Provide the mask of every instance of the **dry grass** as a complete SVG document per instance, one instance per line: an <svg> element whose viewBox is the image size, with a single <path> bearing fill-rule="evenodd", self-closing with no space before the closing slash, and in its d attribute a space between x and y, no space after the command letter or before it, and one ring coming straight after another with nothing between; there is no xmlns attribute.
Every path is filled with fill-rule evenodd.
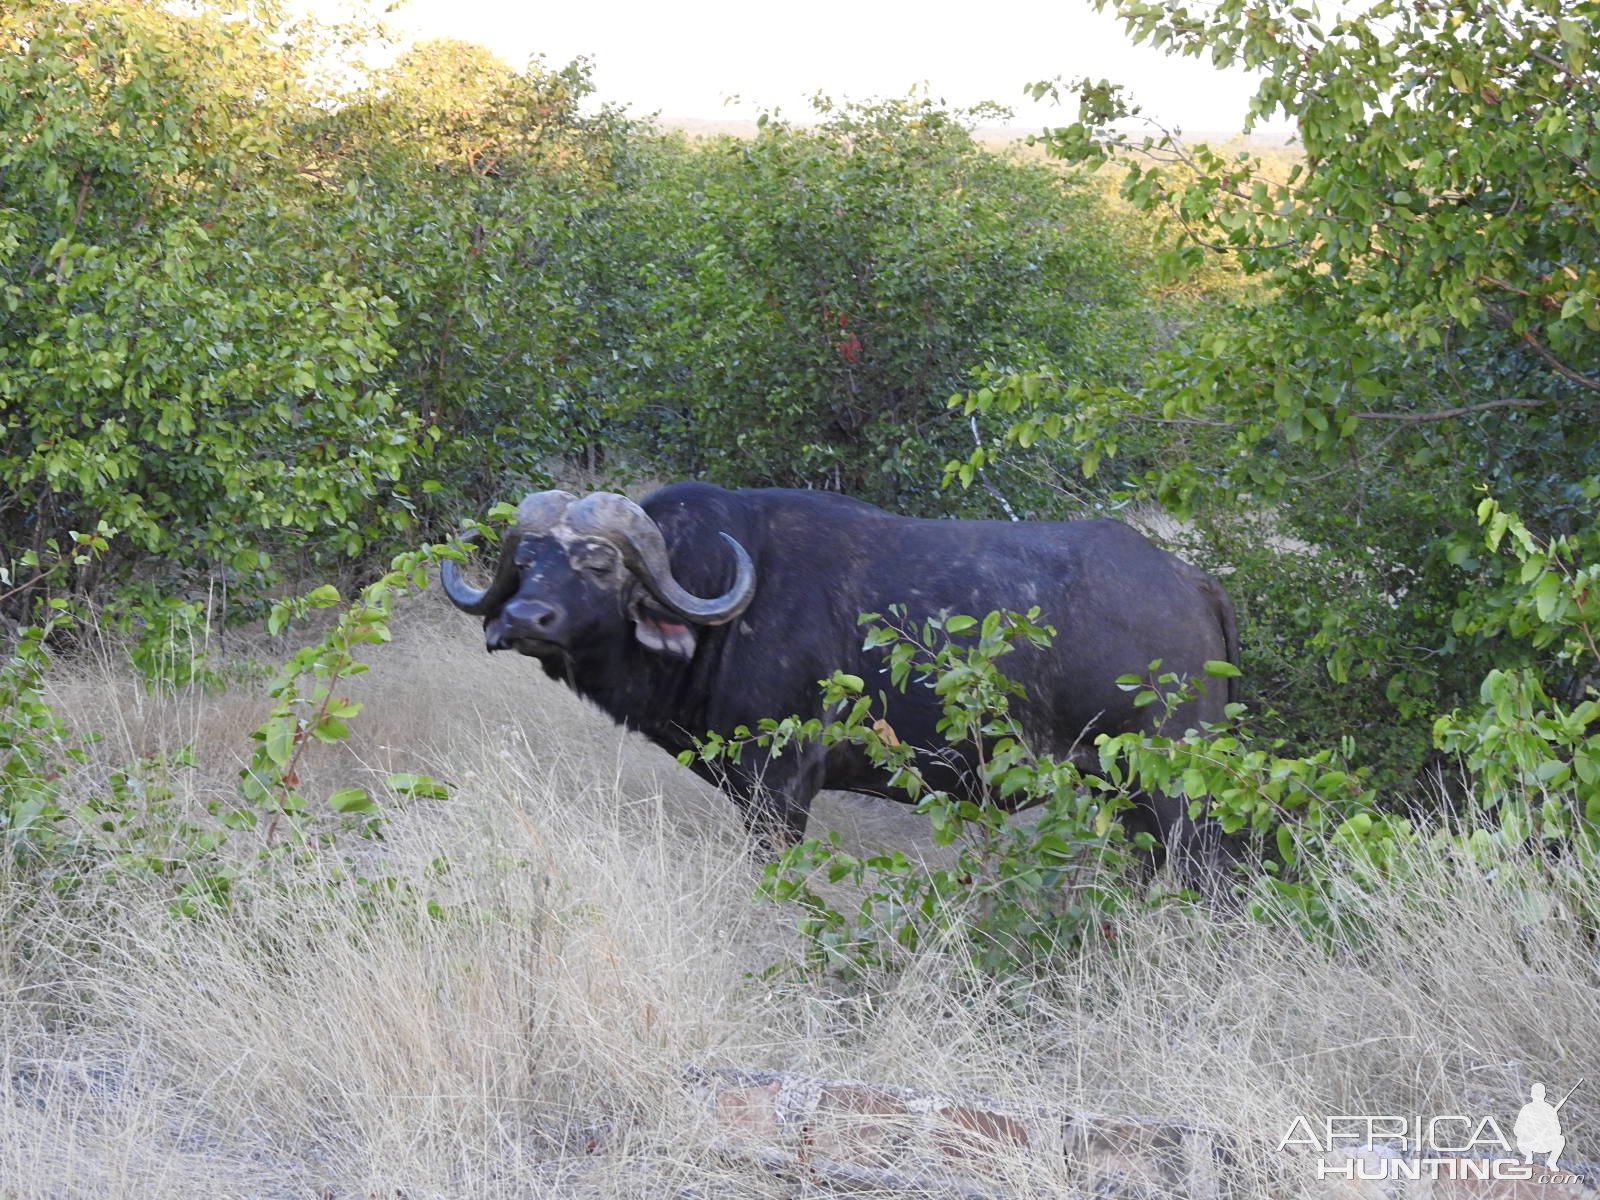
<svg viewBox="0 0 1600 1200"><path fill-rule="evenodd" d="M793 1185L711 1152L707 1118L679 1084L685 1062L771 1067L989 1097L1018 1111L1165 1114L1228 1127L1275 1146L1295 1113L1494 1113L1506 1129L1529 1083L1590 1081L1563 1113L1572 1158L1600 1158L1600 1005L1592 933L1566 917L1546 885L1488 878L1424 853L1405 886L1345 902L1371 931L1365 946L1321 950L1282 930L1205 912L1169 910L1136 916L1021 1001L982 985L959 959L929 952L902 975L854 992L762 970L796 955L789 913L750 900L756 873L729 804L518 660L482 654L475 624L425 604L409 616L356 689L368 705L350 747L327 751L318 781L366 782L388 769L426 770L457 783L453 799L396 811L377 858L449 903L445 920L319 880L317 869L223 918L171 920L159 886L107 877L60 898L24 876L0 881L0 1197L283 1197L778 1196ZM175 781L194 806L230 790L262 701L248 690L153 701L106 664L83 663L56 695L78 723L107 731L99 769L193 742L203 765ZM820 814L858 843L912 837L915 823L878 802L838 803ZM1311 1187L1304 1164L1267 1148L1240 1164L1246 1194L1291 1195ZM1056 1196L1071 1190L1057 1153L1042 1145L1006 1166L1013 1195ZM444 856L451 867L431 881L427 864Z"/></svg>

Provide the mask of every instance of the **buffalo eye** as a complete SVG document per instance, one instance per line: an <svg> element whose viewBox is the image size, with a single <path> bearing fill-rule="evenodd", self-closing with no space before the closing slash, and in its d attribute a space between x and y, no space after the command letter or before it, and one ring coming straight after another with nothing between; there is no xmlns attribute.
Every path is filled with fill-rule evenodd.
<svg viewBox="0 0 1600 1200"><path fill-rule="evenodd" d="M611 576L620 566L620 558L614 547L601 543L586 542L575 545L571 551L571 561L574 567L603 578Z"/></svg>

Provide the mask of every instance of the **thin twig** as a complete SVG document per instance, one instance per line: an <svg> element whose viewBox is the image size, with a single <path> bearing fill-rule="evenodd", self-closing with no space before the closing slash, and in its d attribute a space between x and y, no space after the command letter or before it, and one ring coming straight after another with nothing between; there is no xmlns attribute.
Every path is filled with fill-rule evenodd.
<svg viewBox="0 0 1600 1200"><path fill-rule="evenodd" d="M985 469L980 466L977 471L978 478L987 492L999 503L1011 521L1018 522L1020 519L1009 502L992 483ZM971 429L976 443L981 450L983 444L979 430L977 417L974 413L970 419Z"/></svg>
<svg viewBox="0 0 1600 1200"><path fill-rule="evenodd" d="M1389 421L1410 424L1432 423L1476 414L1485 411L1506 408L1518 408L1527 409L1544 407L1553 402L1547 399L1515 398L1504 398L1471 405L1419 413L1369 412L1357 412L1351 414L1355 419Z"/></svg>

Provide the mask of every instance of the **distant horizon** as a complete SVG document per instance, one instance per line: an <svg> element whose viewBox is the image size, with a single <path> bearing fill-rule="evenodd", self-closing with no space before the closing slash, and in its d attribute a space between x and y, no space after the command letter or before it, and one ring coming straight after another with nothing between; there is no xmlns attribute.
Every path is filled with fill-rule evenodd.
<svg viewBox="0 0 1600 1200"><path fill-rule="evenodd" d="M1218 70L1198 59L1174 57L1130 42L1116 18L1096 11L1088 0L996 0L975 20L966 7L879 0L840 14L782 0L753 9L730 0L701 0L673 5L643 0L616 0L599 10L509 4L501 0L409 0L383 21L411 41L445 36L485 46L514 68L537 55L554 68L580 57L591 62L595 102L616 105L634 116L679 121L753 121L764 111L801 123L812 119L809 98L820 92L842 102L905 96L915 87L957 109L993 101L1016 114L1004 128L1028 133L1072 122L1074 105L1034 101L1023 90L1037 80L1086 76L1124 85L1128 98L1154 120L1186 134L1242 131L1256 80L1242 69ZM313 11L331 16L348 10L351 0L300 0ZM1278 137L1292 128L1281 118L1259 128L1265 137Z"/></svg>
<svg viewBox="0 0 1600 1200"><path fill-rule="evenodd" d="M756 120L739 118L684 116L662 113L653 113L646 116L635 114L637 119L649 121L659 128L691 134L729 133L738 136L753 135L760 127ZM1181 138L1187 142L1206 140L1241 140L1275 146L1290 145L1298 136L1295 128L1285 125L1246 133L1239 129L1185 129ZM1033 126L1016 124L979 124L973 128L973 135L980 141L1019 140L1045 131L1046 125ZM820 118L794 119L786 115L785 120L794 125L809 126L820 124ZM1052 125L1067 124L1068 120L1064 117Z"/></svg>

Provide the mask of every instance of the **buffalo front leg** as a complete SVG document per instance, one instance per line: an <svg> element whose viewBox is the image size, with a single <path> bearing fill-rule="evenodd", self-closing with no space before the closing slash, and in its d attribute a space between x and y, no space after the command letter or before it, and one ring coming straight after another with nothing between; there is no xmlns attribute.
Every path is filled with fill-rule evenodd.
<svg viewBox="0 0 1600 1200"><path fill-rule="evenodd" d="M790 747L779 756L768 753L746 754L744 762L729 765L723 787L738 804L747 830L764 857L773 858L805 837L812 799L823 784L825 757L820 746Z"/></svg>

